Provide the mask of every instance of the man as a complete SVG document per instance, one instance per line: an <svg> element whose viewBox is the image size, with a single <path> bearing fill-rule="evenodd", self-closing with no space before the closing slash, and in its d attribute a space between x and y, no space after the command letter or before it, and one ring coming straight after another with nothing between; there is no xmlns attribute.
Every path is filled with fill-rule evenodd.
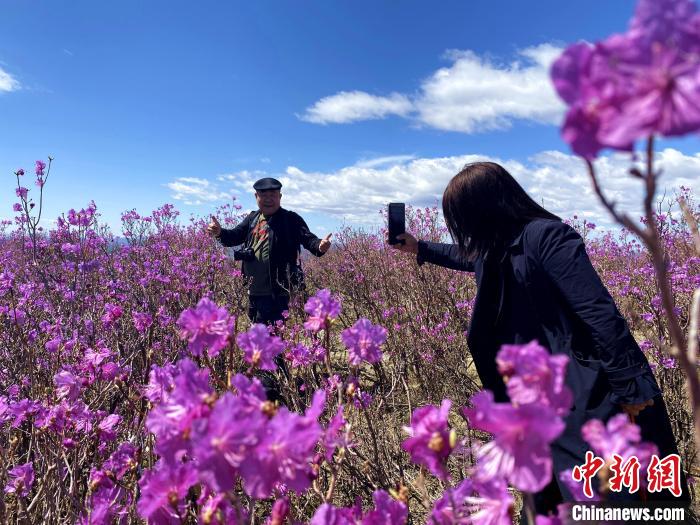
<svg viewBox="0 0 700 525"><path fill-rule="evenodd" d="M244 248L235 252L234 257L243 261L243 274L250 279L248 314L252 322L271 324L282 319L282 312L288 308L290 291L297 283L299 277L298 260L300 245L318 257L326 253L331 245L331 233L321 240L311 232L303 219L297 214L281 207L281 184L277 179L267 177L259 180L253 185L256 201L259 209L250 213L242 222L232 229L223 229L216 217L212 216L206 231L219 240L223 246L231 247L243 244Z"/></svg>

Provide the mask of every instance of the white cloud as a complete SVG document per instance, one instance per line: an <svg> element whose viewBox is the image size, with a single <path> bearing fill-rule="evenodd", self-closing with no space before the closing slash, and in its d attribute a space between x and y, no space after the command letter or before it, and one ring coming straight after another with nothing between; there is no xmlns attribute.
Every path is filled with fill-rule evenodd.
<svg viewBox="0 0 700 525"><path fill-rule="evenodd" d="M242 171L217 176L217 181L225 182L233 186L238 189L238 193L254 193L252 186L254 182L261 178L269 176L266 171L258 170L240 170Z"/></svg>
<svg viewBox="0 0 700 525"><path fill-rule="evenodd" d="M401 164L416 158L415 155L394 155L392 156L387 156L361 160L356 163L355 166L363 168L374 168L394 164Z"/></svg>
<svg viewBox="0 0 700 525"><path fill-rule="evenodd" d="M20 83L9 73L5 71L1 66L0 69L0 92L9 92L19 90L21 87Z"/></svg>
<svg viewBox="0 0 700 525"><path fill-rule="evenodd" d="M172 198L181 201L189 205L199 205L205 203L212 203L231 199L232 195L219 189L217 184L213 183L208 180L194 177L181 177L172 182L165 184L173 193Z"/></svg>
<svg viewBox="0 0 700 525"><path fill-rule="evenodd" d="M378 212L389 202L406 202L415 206L431 206L440 203L443 191L449 181L465 164L476 161L491 160L502 164L538 203L565 219L578 215L604 227L612 227L612 221L595 196L583 161L578 157L557 151L545 151L533 156L525 162L475 155L464 155L406 160L399 156L397 162L374 167L358 164L330 172L313 172L290 166L283 175L275 175L283 184L283 206L302 212L313 212L352 224L365 225L378 225L381 220ZM643 187L639 180L630 176L628 172L631 162L629 155L619 154L600 158L596 164L601 184L609 198L617 202L621 211L627 211L635 220L642 212ZM682 185L698 189L697 175L700 171L700 154L686 155L674 149L666 149L657 153L658 166L662 168L663 174L659 181L659 196L665 192L670 195ZM238 189L248 189L261 173L241 172L233 178Z"/></svg>
<svg viewBox="0 0 700 525"><path fill-rule="evenodd" d="M451 50L445 54L451 65L437 70L422 82L417 94L411 97L396 93L389 98L358 91L342 92L321 99L311 106L301 118L312 123L346 123L395 115L409 118L417 124L443 130L469 133L510 127L513 121L518 119L550 124L559 123L565 107L555 93L549 78L549 67L562 50L549 43L518 50L517 59L507 64L499 63L470 51Z"/></svg>
<svg viewBox="0 0 700 525"><path fill-rule="evenodd" d="M253 171L245 171L217 176L218 184L195 178L180 178L167 186L176 193L175 198L191 204L229 200L231 196L250 192L254 181L265 176L274 176L282 182L283 206L304 213L313 212L322 217L360 226L378 226L382 221L379 212L389 202L405 202L414 206L432 206L440 203L443 192L449 181L467 163L486 160L498 162L506 168L538 203L563 218L571 218L574 214L593 222L604 228L613 226L612 221L594 194L585 165L580 158L558 151L543 151L523 161L470 154L430 158L409 158L403 154L367 160L329 172L314 172L291 166L282 174ZM628 154L600 157L595 163L601 184L609 198L617 202L620 210L629 213L634 220L642 214L643 184L627 173L632 163ZM656 153L657 165L663 173L659 180L658 196L673 194L681 185L699 190L700 154L686 155L677 150L668 148ZM218 187L224 184L229 191L223 191Z"/></svg>
<svg viewBox="0 0 700 525"><path fill-rule="evenodd" d="M593 190L590 178L583 162L577 157L554 151L548 151L534 156L531 160L535 168L525 175L527 180L526 187L531 194L541 196L550 207L563 217L571 217L576 214L607 226L612 225L612 220L599 202ZM599 158L595 163L596 174L607 198L616 204L618 211L628 213L634 221L643 215L642 200L645 186L642 181L629 175L629 169L634 165L629 154L616 154ZM700 171L700 154L686 155L675 149L668 148L656 153L656 167L661 169L662 174L658 181L657 201L663 198L665 193L668 201L681 186L694 188L696 192L700 189L699 180L697 175Z"/></svg>
<svg viewBox="0 0 700 525"><path fill-rule="evenodd" d="M510 127L513 120L520 119L553 124L558 122L563 114L564 106L555 93L548 75L549 66L561 50L547 44L519 51L519 55L523 58L506 65L497 64L468 51L453 51L449 55L455 62L448 68L441 68L423 83L419 97L416 101L417 118L420 123L437 129L470 133L486 130Z"/></svg>
<svg viewBox="0 0 700 525"><path fill-rule="evenodd" d="M391 115L406 116L412 109L412 105L408 97L395 93L387 97L373 95L360 91L342 92L322 98L306 110L304 114L299 117L303 120L317 124L340 123L348 123L362 120L381 119Z"/></svg>

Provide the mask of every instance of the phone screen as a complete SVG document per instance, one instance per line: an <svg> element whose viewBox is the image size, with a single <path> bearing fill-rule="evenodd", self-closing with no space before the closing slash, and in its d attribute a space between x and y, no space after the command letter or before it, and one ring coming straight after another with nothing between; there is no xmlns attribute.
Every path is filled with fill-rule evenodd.
<svg viewBox="0 0 700 525"><path fill-rule="evenodd" d="M388 206L388 228L389 244L402 244L406 241L396 239L396 236L405 233L405 203L390 203Z"/></svg>

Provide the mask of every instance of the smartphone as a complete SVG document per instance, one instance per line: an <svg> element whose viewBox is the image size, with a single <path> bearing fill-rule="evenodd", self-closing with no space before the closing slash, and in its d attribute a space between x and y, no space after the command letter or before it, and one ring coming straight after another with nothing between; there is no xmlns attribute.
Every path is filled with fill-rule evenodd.
<svg viewBox="0 0 700 525"><path fill-rule="evenodd" d="M405 244L405 240L400 240L396 238L399 235L405 233L405 203L389 203L388 208L388 240L389 244Z"/></svg>

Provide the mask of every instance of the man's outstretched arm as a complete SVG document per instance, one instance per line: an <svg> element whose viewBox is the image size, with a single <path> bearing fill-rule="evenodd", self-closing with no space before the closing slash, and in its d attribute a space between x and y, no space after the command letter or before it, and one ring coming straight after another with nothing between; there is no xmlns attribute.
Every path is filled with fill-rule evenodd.
<svg viewBox="0 0 700 525"><path fill-rule="evenodd" d="M326 253L330 247L331 243L330 238L332 234L328 234L323 240L319 238L309 230L309 227L301 216L294 214L296 215L297 225L300 237L300 243L304 248L316 256L319 257Z"/></svg>
<svg viewBox="0 0 700 525"><path fill-rule="evenodd" d="M239 245L245 242L246 236L250 227L251 218L255 213L251 213L232 229L221 228L218 237L217 237L223 246L230 247Z"/></svg>

